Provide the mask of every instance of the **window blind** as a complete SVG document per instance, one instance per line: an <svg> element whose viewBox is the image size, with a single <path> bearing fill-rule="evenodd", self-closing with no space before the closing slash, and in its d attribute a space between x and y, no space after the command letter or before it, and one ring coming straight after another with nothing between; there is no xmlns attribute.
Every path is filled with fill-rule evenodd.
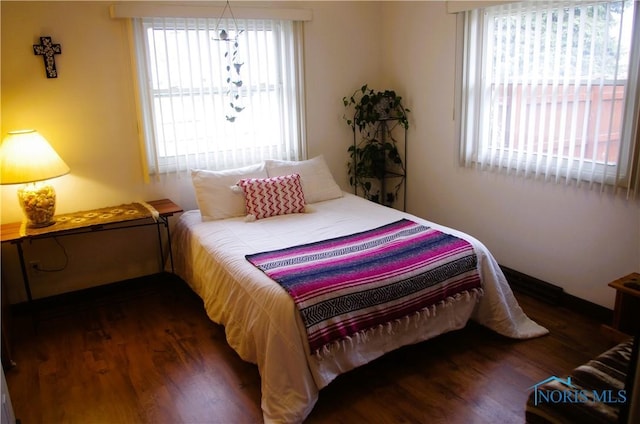
<svg viewBox="0 0 640 424"><path fill-rule="evenodd" d="M302 100L301 24L289 20L153 17L133 19L133 25L143 130L150 173L180 172L195 168L206 169L225 169L252 164L266 158L299 159L304 156ZM220 36L220 28L226 28L228 33L224 40Z"/></svg>
<svg viewBox="0 0 640 424"><path fill-rule="evenodd" d="M465 13L461 105L461 160L464 165L515 173L523 176L594 185L626 188L631 196L637 190L638 142L638 79L640 36L637 21L640 14L632 1L611 2L522 2L470 11Z"/></svg>

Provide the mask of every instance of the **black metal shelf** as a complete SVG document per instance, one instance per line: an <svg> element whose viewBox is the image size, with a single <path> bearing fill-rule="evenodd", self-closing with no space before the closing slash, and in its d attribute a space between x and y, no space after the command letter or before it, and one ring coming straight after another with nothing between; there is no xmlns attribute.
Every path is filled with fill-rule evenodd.
<svg viewBox="0 0 640 424"><path fill-rule="evenodd" d="M389 125L390 122L399 122L406 119L406 113L402 115L382 118L372 123L374 136L382 143L390 142L395 144L398 149L401 161L401 171L386 168L375 175L354 175L355 178L376 180L379 185L379 191L377 198L368 198L378 203L392 207L402 206L402 210L406 212L406 187L407 165L406 161L407 155L407 129L402 125ZM354 125L353 136L353 146L355 149L372 141L363 138L362 135L363 130ZM387 195L390 191L387 182L388 179L393 179L401 177L401 181L391 188L394 195L394 201L390 203L386 202ZM398 143L392 133L398 131L402 131L402 143ZM353 172L356 173L356 165L357 159L354 154L353 161ZM359 195L358 184L354 184L354 194ZM401 202L398 202L398 194L402 194ZM369 133L372 133L372 128L369 128Z"/></svg>

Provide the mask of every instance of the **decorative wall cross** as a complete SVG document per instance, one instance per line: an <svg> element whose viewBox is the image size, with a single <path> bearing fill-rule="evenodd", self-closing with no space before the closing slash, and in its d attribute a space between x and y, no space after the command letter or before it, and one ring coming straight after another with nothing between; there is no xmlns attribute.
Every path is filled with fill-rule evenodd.
<svg viewBox="0 0 640 424"><path fill-rule="evenodd" d="M33 45L34 54L43 56L46 73L48 78L57 78L58 75L55 64L55 54L61 54L61 48L60 44L53 44L51 37L40 37L40 45Z"/></svg>

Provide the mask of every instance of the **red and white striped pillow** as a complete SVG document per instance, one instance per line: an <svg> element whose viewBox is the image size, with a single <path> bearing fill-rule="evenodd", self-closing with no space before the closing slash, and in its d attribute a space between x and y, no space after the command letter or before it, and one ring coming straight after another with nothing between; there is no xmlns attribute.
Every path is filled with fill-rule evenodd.
<svg viewBox="0 0 640 424"><path fill-rule="evenodd" d="M242 190L245 196L245 204L249 220L257 219L261 219L273 216L297 213L303 213L305 209L305 200L299 173L269 178L250 178L240 180L237 184Z"/></svg>

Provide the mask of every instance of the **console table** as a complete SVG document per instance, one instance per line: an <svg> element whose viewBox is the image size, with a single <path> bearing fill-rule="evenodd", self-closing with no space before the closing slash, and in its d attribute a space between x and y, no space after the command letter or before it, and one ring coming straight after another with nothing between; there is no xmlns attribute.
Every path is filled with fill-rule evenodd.
<svg viewBox="0 0 640 424"><path fill-rule="evenodd" d="M178 205L168 199L162 199L147 202L133 203L91 210L58 215L54 217L54 224L40 228L29 228L20 222L2 224L0 230L0 238L2 243L9 242L16 245L18 253L25 291L29 304L33 300L25 261L22 247L22 243L27 240L31 240L66 236L87 233L156 225L161 258L163 268L165 263L160 226L165 226L168 242L169 258L173 272L173 258L171 248L171 237L168 218L183 211Z"/></svg>

